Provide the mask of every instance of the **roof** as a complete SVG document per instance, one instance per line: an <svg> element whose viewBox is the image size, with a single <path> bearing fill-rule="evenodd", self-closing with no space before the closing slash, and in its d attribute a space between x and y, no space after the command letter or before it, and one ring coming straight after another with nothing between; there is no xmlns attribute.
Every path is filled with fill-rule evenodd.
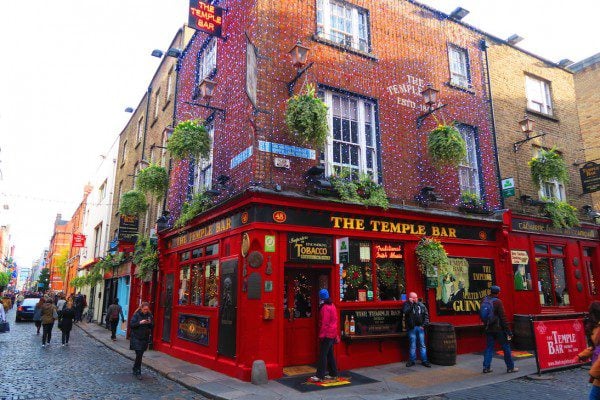
<svg viewBox="0 0 600 400"><path fill-rule="evenodd" d="M588 67L596 64L600 64L600 53L598 53L594 55L578 62L568 67L571 70L576 73L579 72Z"/></svg>

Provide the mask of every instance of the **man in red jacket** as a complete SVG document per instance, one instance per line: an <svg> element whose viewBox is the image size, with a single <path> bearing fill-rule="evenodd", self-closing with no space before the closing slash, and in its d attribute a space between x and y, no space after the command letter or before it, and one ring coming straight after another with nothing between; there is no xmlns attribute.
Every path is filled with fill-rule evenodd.
<svg viewBox="0 0 600 400"><path fill-rule="evenodd" d="M335 379L338 373L333 351L333 345L339 342L339 331L338 316L336 308L331 299L326 289L319 290L319 298L321 302L319 312L320 316L319 323L319 329L320 351L316 375L309 379L314 382L319 382L326 379ZM324 375L327 367L330 375Z"/></svg>

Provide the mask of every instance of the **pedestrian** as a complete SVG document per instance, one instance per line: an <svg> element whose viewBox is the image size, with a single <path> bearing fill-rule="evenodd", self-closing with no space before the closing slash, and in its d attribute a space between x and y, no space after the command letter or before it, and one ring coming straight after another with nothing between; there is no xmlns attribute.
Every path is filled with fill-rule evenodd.
<svg viewBox="0 0 600 400"><path fill-rule="evenodd" d="M148 302L142 302L140 306L134 314L130 322L131 333L130 336L130 349L135 351L136 355L135 361L133 367L133 374L139 379L141 379L141 368L143 353L147 350L150 340L153 324L153 317Z"/></svg>
<svg viewBox="0 0 600 400"><path fill-rule="evenodd" d="M418 345L422 365L430 369L431 365L427 358L427 354L425 340L425 328L429 323L429 316L427 308L419 299L415 292L408 293L408 301L404 303L402 310L405 328L409 338L409 360L406 364L406 367L411 367L415 365L417 356L416 349Z"/></svg>
<svg viewBox="0 0 600 400"><path fill-rule="evenodd" d="M502 301L498 297L500 290L499 286L493 285L490 289L491 294L483 299L480 309L481 317L485 325L486 341L486 348L484 353L483 368L483 373L492 373L491 364L496 342L500 344L504 353L504 359L508 373L514 373L519 371L519 368L515 367L511 352L510 343L512 336L505 313ZM484 315L488 312L489 316Z"/></svg>
<svg viewBox="0 0 600 400"><path fill-rule="evenodd" d="M43 331L42 340L42 347L49 346L51 338L54 322L58 317L57 310L52 299L48 298L45 303L42 307L41 315L41 319Z"/></svg>
<svg viewBox="0 0 600 400"><path fill-rule="evenodd" d="M70 334L73 324L73 320L75 316L75 310L71 301L68 301L62 311L60 320L58 325L62 332L62 336L61 340L62 346L68 346L69 342Z"/></svg>
<svg viewBox="0 0 600 400"><path fill-rule="evenodd" d="M41 314L42 310L42 306L45 304L44 298L40 298L34 309L33 321L34 321L37 330L36 335L40 335L40 329L42 325Z"/></svg>
<svg viewBox="0 0 600 400"><path fill-rule="evenodd" d="M116 342L116 332L119 321L119 316L121 317L121 321L125 323L125 319L123 314L122 307L118 303L119 299L115 298L112 304L108 307L107 312L107 320L111 330L111 339Z"/></svg>
<svg viewBox="0 0 600 400"><path fill-rule="evenodd" d="M333 345L340 342L340 336L339 323L337 310L330 297L327 289L321 289L319 292L320 305L319 306L319 334L318 334L320 345L319 357L317 366L316 375L309 379L313 382L320 382L324 380L329 380L337 378L338 372L333 350ZM328 374L324 373L328 370Z"/></svg>
<svg viewBox="0 0 600 400"><path fill-rule="evenodd" d="M66 303L65 296L62 292L58 295L58 299L56 305L58 314L60 320L61 313Z"/></svg>
<svg viewBox="0 0 600 400"><path fill-rule="evenodd" d="M75 297L74 307L75 305L75 317L74 321L76 322L80 322L82 320L83 306L84 299L82 294L79 291Z"/></svg>
<svg viewBox="0 0 600 400"><path fill-rule="evenodd" d="M600 400L600 301L595 301L590 304L588 316L588 319L585 324L586 332L590 346L579 354L577 357L577 362L585 362L591 359L592 366L589 371L589 382L593 384L589 396L589 400Z"/></svg>

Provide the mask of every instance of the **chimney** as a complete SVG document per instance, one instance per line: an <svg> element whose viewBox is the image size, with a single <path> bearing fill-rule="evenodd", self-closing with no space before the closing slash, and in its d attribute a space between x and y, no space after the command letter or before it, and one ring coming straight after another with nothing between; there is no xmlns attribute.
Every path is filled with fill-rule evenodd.
<svg viewBox="0 0 600 400"><path fill-rule="evenodd" d="M55 224L58 224L62 219L62 215L61 213L57 213L56 220L55 219Z"/></svg>

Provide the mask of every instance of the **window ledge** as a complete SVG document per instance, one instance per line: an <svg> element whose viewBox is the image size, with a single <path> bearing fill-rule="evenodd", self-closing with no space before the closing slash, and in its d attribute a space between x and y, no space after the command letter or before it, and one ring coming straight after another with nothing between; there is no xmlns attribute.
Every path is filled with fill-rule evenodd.
<svg viewBox="0 0 600 400"><path fill-rule="evenodd" d="M164 106L162 107L162 111L164 111L169 105L171 101L170 98L166 100Z"/></svg>
<svg viewBox="0 0 600 400"><path fill-rule="evenodd" d="M123 168L125 164L125 160L124 162L123 160L120 166L120 168Z"/></svg>
<svg viewBox="0 0 600 400"><path fill-rule="evenodd" d="M560 122L560 120L552 115L547 114L534 110L527 108L525 109L526 113L535 115L554 122Z"/></svg>
<svg viewBox="0 0 600 400"><path fill-rule="evenodd" d="M446 86L460 91L474 95L476 93L475 92L472 88L472 84L467 87L453 83L450 81L449 81L445 83Z"/></svg>
<svg viewBox="0 0 600 400"><path fill-rule="evenodd" d="M353 54L369 59L373 61L379 61L379 58L373 54L362 51L349 46L342 45L333 41L329 40L317 35L318 34L312 34L312 40L319 43L325 44L338 49L343 50L349 53Z"/></svg>
<svg viewBox="0 0 600 400"><path fill-rule="evenodd" d="M135 146L134 145L134 149L136 149L140 146L141 142L141 140L138 140Z"/></svg>
<svg viewBox="0 0 600 400"><path fill-rule="evenodd" d="M151 128L154 127L154 126L158 120L158 117L154 117L154 118L150 125Z"/></svg>

